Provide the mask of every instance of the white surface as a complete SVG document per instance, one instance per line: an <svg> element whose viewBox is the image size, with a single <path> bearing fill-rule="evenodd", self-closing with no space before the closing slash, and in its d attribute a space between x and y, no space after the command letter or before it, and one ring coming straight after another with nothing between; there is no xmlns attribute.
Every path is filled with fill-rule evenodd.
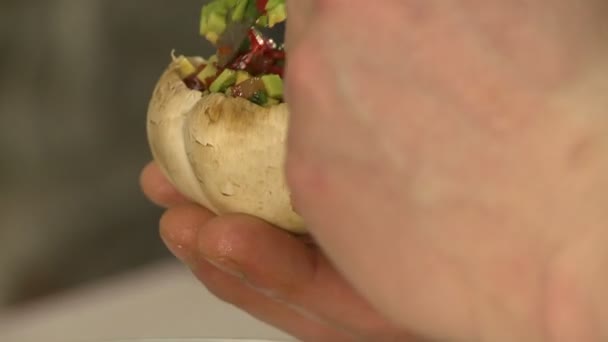
<svg viewBox="0 0 608 342"><path fill-rule="evenodd" d="M215 338L209 339L197 339L188 338L186 339L170 339L169 341L166 339L142 339L130 340L112 341L115 342L276 342L276 340L271 340L263 339L265 340L255 339L213 339Z"/></svg>
<svg viewBox="0 0 608 342"><path fill-rule="evenodd" d="M0 342L98 342L129 338L226 337L293 340L280 332L254 319L231 306L215 299L195 279L184 266L175 263L167 263L154 266L93 287L76 291L62 297L24 308L16 312L3 313L0 317Z"/></svg>

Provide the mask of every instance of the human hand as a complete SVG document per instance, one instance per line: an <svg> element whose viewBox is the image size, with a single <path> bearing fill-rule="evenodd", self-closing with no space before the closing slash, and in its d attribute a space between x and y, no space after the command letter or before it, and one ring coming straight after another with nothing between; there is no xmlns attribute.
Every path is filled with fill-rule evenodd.
<svg viewBox="0 0 608 342"><path fill-rule="evenodd" d="M143 190L152 201L168 209L161 219L161 235L170 250L181 260L190 267L198 279L217 297L282 330L305 342L376 341L414 342L419 340L396 328L385 320L356 294L309 239L292 235L255 218L241 215L216 216L202 207L191 203L170 185L153 162L142 171L141 183Z"/></svg>
<svg viewBox="0 0 608 342"><path fill-rule="evenodd" d="M291 112L287 173L296 208L305 218L313 235L332 261L368 301L398 324L437 339L471 341L601 341L606 340L608 262L608 219L605 206L608 201L608 78L605 1L528 0L518 1L353 0L289 1L287 97Z"/></svg>

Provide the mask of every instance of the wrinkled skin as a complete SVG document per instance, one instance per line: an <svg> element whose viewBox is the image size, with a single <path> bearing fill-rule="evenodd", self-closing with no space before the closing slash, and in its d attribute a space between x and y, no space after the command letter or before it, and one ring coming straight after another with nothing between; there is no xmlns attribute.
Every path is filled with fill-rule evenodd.
<svg viewBox="0 0 608 342"><path fill-rule="evenodd" d="M238 301L251 286L222 288L223 298L306 341L410 340L406 331L431 339L454 341L607 341L608 237L608 101L607 6L603 1L527 0L516 1L354 0L289 1L287 90L292 117L288 150L287 174L297 210L303 215L322 252L312 249L254 219L241 217L207 218L205 210L175 204L164 221L164 236L191 236L178 231L185 226L193 226L199 242L192 253L213 253L238 264L241 274L261 267L260 254L274 253L264 276L255 279L276 292L268 301L267 291L253 291L265 300ZM268 308L277 305L276 293L297 294L278 296L321 319L311 323L309 316L280 315ZM286 260L310 260L302 273L332 275L299 278L284 264ZM149 196L161 203L166 196L155 190L164 180L150 181L150 175L142 180ZM249 258L232 254L260 244L276 248ZM304 279L282 292L282 279ZM215 284L199 270L204 284Z"/></svg>
<svg viewBox="0 0 608 342"><path fill-rule="evenodd" d="M311 231L345 275L370 301L400 324L439 338L481 338L488 341L534 341L565 334L564 328L580 334L602 324L587 308L592 284L583 280L602 266L607 230L608 154L606 40L604 27L608 13L605 3L598 1L489 1L383 1L381 6L367 1L293 1L289 18L296 21L290 33L289 102L294 116L290 133L288 174L297 207L310 224ZM578 310L584 318L561 316ZM306 3L313 3L313 12L306 18L297 13L311 13ZM374 32L358 22L373 23Z"/></svg>

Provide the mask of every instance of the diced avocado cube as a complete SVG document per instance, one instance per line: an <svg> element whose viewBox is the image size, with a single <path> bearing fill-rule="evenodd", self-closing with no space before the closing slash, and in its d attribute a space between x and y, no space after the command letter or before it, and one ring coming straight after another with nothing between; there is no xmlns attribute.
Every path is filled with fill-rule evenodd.
<svg viewBox="0 0 608 342"><path fill-rule="evenodd" d="M232 13L232 20L236 22L241 21L243 20L247 6L248 2L248 0L238 0L234 9Z"/></svg>
<svg viewBox="0 0 608 342"><path fill-rule="evenodd" d="M267 106L271 106L278 105L280 102L280 100L273 98L269 98L265 105Z"/></svg>
<svg viewBox="0 0 608 342"><path fill-rule="evenodd" d="M213 32L219 34L223 33L225 30L227 25L226 18L225 14L220 13L216 12L212 12L209 16L207 20L207 28L208 32Z"/></svg>
<svg viewBox="0 0 608 342"><path fill-rule="evenodd" d="M236 72L229 69L225 69L216 79L210 86L209 89L212 92L223 92L227 88L235 84L236 78Z"/></svg>
<svg viewBox="0 0 608 342"><path fill-rule="evenodd" d="M217 64L218 60L218 56L215 54L211 56L207 59L207 63L210 64Z"/></svg>
<svg viewBox="0 0 608 342"><path fill-rule="evenodd" d="M207 18L209 13L212 6L213 5L207 5L203 6L201 10L201 30L205 21L206 23L206 18Z"/></svg>
<svg viewBox="0 0 608 342"><path fill-rule="evenodd" d="M274 8L278 5L283 5L285 4L285 0L268 0L268 1L266 4L265 8L268 12L268 10L272 10Z"/></svg>
<svg viewBox="0 0 608 342"><path fill-rule="evenodd" d="M216 44L219 39L220 35L214 32L208 32L208 33L204 35L206 39L210 42L214 44Z"/></svg>
<svg viewBox="0 0 608 342"><path fill-rule="evenodd" d="M264 15L259 17L256 22L256 25L264 27L268 27L268 23L269 21L268 16Z"/></svg>
<svg viewBox="0 0 608 342"><path fill-rule="evenodd" d="M249 0L248 3L247 7L244 14L244 18L253 19L255 20L259 15L256 2L255 0Z"/></svg>
<svg viewBox="0 0 608 342"><path fill-rule="evenodd" d="M201 82L205 83L207 79L216 75L218 71L216 67L212 64L207 64L207 66L197 74L197 77Z"/></svg>
<svg viewBox="0 0 608 342"><path fill-rule="evenodd" d="M280 76L273 74L265 75L261 77L262 82L264 83L265 89L267 93L270 97L279 99L283 97L284 90L283 89L283 82Z"/></svg>
<svg viewBox="0 0 608 342"><path fill-rule="evenodd" d="M219 13L223 15L225 15L228 13L229 5L225 0L214 0L203 6L203 10L205 10L207 15L207 16L212 13Z"/></svg>
<svg viewBox="0 0 608 342"><path fill-rule="evenodd" d="M225 3L221 1L215 1L208 4L203 7L201 12L200 29L200 34L209 40L215 43L219 37L225 30L227 25L226 18L228 11Z"/></svg>
<svg viewBox="0 0 608 342"><path fill-rule="evenodd" d="M235 84L239 84L251 78L251 75L246 71L238 70L236 76L236 80Z"/></svg>
<svg viewBox="0 0 608 342"><path fill-rule="evenodd" d="M240 0L223 0L224 6L226 8L234 8Z"/></svg>
<svg viewBox="0 0 608 342"><path fill-rule="evenodd" d="M276 24L285 21L287 18L287 13L285 4L279 4L274 7L270 10L267 11L268 21L268 27L272 27Z"/></svg>
<svg viewBox="0 0 608 342"><path fill-rule="evenodd" d="M185 57L182 56L178 58L178 71L181 78L185 78L193 74L196 70L196 69L192 63Z"/></svg>

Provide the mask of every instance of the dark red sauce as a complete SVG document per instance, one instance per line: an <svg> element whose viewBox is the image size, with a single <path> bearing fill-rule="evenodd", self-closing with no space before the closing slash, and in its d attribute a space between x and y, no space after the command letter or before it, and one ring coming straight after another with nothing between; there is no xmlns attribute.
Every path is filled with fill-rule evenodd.
<svg viewBox="0 0 608 342"><path fill-rule="evenodd" d="M260 13L266 13L266 6L268 2L268 0L257 0L256 2L257 8Z"/></svg>
<svg viewBox="0 0 608 342"><path fill-rule="evenodd" d="M276 74L283 76L284 61L286 57L284 50L280 49L272 40L265 39L253 29L248 34L250 49L247 51L238 55L228 66L230 69L239 70L245 70L255 77L263 74Z"/></svg>
<svg viewBox="0 0 608 342"><path fill-rule="evenodd" d="M210 83L205 82L205 83L201 82L201 80L199 80L197 76L206 66L206 64L200 64L202 65L198 66L195 72L184 79L184 83L186 84L188 88L195 90L203 91L207 89L207 88Z"/></svg>

